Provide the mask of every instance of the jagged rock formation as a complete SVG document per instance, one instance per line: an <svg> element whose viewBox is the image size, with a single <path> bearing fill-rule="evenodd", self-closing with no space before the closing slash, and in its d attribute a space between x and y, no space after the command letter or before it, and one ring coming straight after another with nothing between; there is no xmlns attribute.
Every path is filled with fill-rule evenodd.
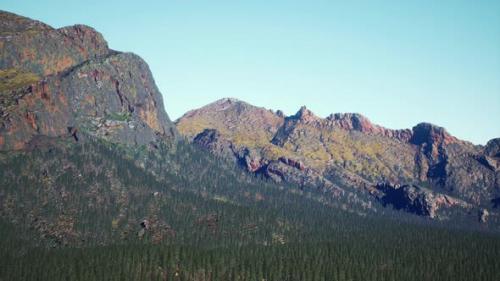
<svg viewBox="0 0 500 281"><path fill-rule="evenodd" d="M362 132L367 134L378 135L396 139L405 142L409 141L412 136L412 130L407 129L401 130L393 130L382 127L371 123L367 118L360 114L354 113L339 113L335 114L332 114L326 118L337 126L345 130L354 130Z"/></svg>
<svg viewBox="0 0 500 281"><path fill-rule="evenodd" d="M402 209L421 215L427 216L431 218L437 218L439 209L444 208L458 208L471 209L472 205L462 200L443 194L437 193L425 188L415 185L392 185L389 183L381 183L376 185L377 190L381 192L380 200L385 204L393 205L397 209Z"/></svg>
<svg viewBox="0 0 500 281"><path fill-rule="evenodd" d="M356 113L334 114L322 119L303 106L295 115L287 117L280 111L275 112L233 99L223 99L203 107L189 112L175 122L181 134L213 152L240 163L250 172L263 174L279 182L288 182L305 186L318 187L337 190L337 194L350 194L346 189L353 188L376 196L382 191L376 187L379 182L389 182L395 185L409 183L424 183L433 189L424 193L420 187L416 192L411 184L397 192L417 194L418 201L407 201L408 206L426 203L421 207L406 207L402 208L422 215L435 216L437 206L448 209L452 204L440 204L454 198L472 206L491 206L494 198L499 197L500 191L498 170L500 151L498 139L490 141L485 148L455 138L443 128L429 123L421 123L410 129L392 130L371 123L368 118ZM216 134L216 138L206 138L207 133Z"/></svg>
<svg viewBox="0 0 500 281"><path fill-rule="evenodd" d="M170 140L175 139L177 132L164 109L162 98L155 84L147 64L139 57L130 53L122 53L110 50L102 35L90 27L79 25L57 29L52 28L42 23L6 12L0 12L0 85L0 150L17 150L25 148L35 136L42 135L52 137L71 137L78 140L82 134L88 134L114 142L130 145L145 145L158 140Z"/></svg>
<svg viewBox="0 0 500 281"><path fill-rule="evenodd" d="M500 169L500 138L496 138L489 141L484 149L484 152L480 159L481 162L486 166L492 170L498 172Z"/></svg>
<svg viewBox="0 0 500 281"><path fill-rule="evenodd" d="M200 146L205 148L213 153L217 155L221 155L230 159L234 152L232 144L228 141L224 139L218 131L213 129L205 129L204 131L196 136L193 141Z"/></svg>

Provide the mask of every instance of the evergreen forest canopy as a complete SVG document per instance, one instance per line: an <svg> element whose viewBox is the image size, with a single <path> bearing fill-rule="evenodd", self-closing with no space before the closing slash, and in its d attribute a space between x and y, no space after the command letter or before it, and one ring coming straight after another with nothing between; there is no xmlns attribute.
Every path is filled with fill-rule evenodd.
<svg viewBox="0 0 500 281"><path fill-rule="evenodd" d="M1 153L0 185L7 187L1 192L2 206L0 280L499 280L500 272L498 257L500 242L498 234L478 229L468 230L466 225L453 226L388 210L382 217L366 213L349 212L349 208L342 209L342 202L324 200L319 191L280 186L261 178L251 176L235 166L187 143L161 146L157 151L144 148L132 149L90 138L81 144L51 139L40 140L41 147L27 152Z"/></svg>

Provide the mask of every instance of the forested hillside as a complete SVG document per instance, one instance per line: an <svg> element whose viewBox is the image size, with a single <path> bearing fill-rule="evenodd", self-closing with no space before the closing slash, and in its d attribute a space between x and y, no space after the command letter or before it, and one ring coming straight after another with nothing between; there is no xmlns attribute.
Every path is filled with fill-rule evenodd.
<svg viewBox="0 0 500 281"><path fill-rule="evenodd" d="M324 196L292 187L284 188L268 181L250 176L233 165L181 141L176 147L132 150L97 140L90 140L79 144L69 141L46 139L39 141L39 147L33 151L1 153L1 185L7 187L0 192L2 223L2 247L0 276L2 280L149 280L434 280L495 280L499 278L500 266L497 260L500 249L498 234L463 231L422 218L408 219L396 212L390 212L381 217L368 214L364 216L344 210L336 201L324 201ZM149 171L161 171L163 176L153 176Z"/></svg>

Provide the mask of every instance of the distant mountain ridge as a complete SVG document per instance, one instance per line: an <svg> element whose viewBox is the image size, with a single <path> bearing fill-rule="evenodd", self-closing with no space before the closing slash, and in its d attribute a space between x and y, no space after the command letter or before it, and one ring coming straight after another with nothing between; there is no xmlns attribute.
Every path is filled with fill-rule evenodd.
<svg viewBox="0 0 500 281"><path fill-rule="evenodd" d="M419 123L411 129L393 130L371 123L368 118L356 113L333 114L325 118L318 117L304 106L295 115L286 116L280 111L275 112L231 98L217 101L199 109L190 111L175 122L180 133L197 144L211 151L240 163L250 172L263 174L279 182L284 181L306 186L335 190L337 195L345 194L347 185L374 196L380 200L387 200L388 186L395 190L406 184L422 186L417 189L424 197L423 202L411 204L424 204L425 213L438 218L438 209L459 206L471 210L475 208L493 208L493 203L500 195L498 145L500 139L493 139L485 147L474 145L450 135L444 128L428 123ZM434 200L444 193L450 200ZM401 202L388 202L399 206Z"/></svg>

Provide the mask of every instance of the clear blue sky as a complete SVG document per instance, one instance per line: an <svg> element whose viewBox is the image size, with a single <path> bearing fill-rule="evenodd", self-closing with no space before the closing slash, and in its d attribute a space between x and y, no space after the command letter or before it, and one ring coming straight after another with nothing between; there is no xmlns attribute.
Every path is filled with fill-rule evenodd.
<svg viewBox="0 0 500 281"><path fill-rule="evenodd" d="M173 120L185 112L223 97L235 97L259 106L283 110L288 114L294 114L301 105L306 105L320 117L335 112L360 112L375 122L390 128L408 128L423 120L443 126L453 134L464 139L483 144L489 139L500 136L500 1L423 0L419 1L206 1L101 1L0 0L0 8L40 20L57 27L80 23L92 26L103 33L113 49L138 53L149 63L157 83L164 96L167 111Z"/></svg>

